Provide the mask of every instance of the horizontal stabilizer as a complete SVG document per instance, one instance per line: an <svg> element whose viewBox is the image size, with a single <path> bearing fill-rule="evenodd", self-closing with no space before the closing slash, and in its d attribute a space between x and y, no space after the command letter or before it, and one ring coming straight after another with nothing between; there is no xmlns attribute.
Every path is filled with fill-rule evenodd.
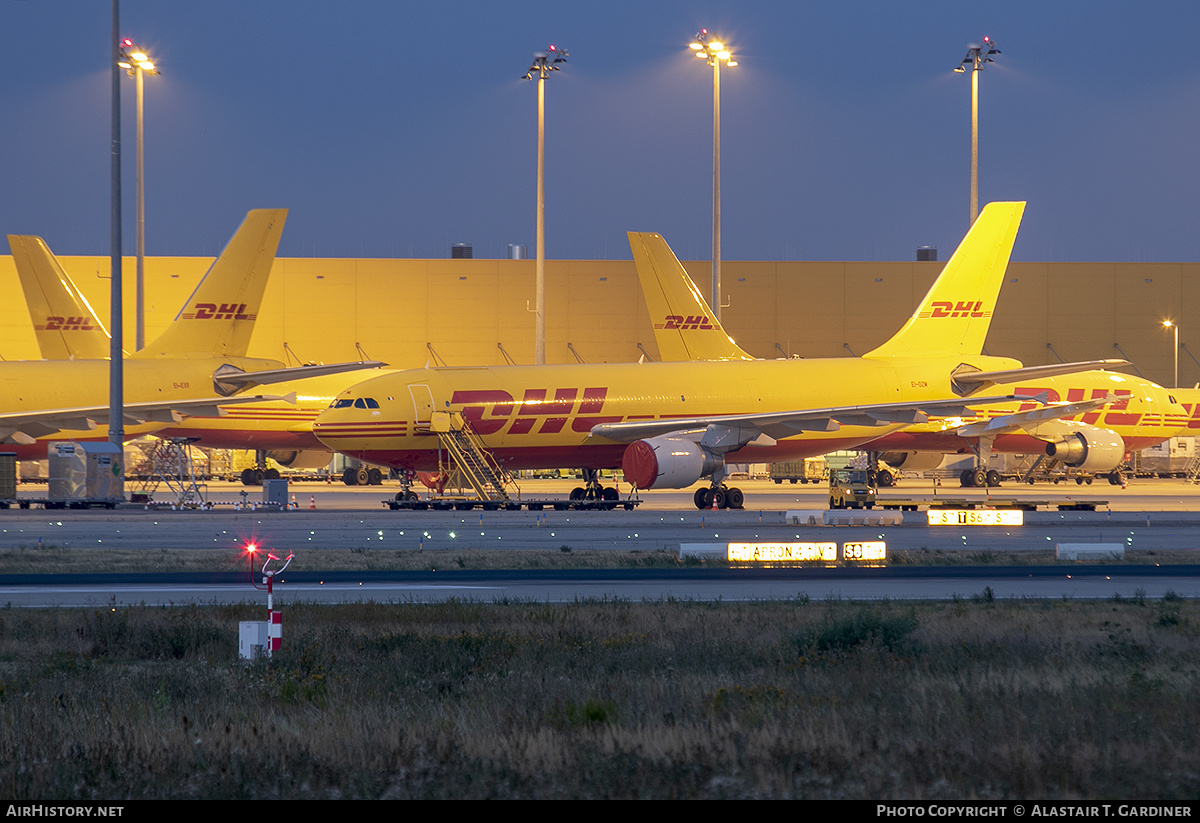
<svg viewBox="0 0 1200 823"><path fill-rule="evenodd" d="M223 365L216 370L213 375L214 385L220 394L232 394L252 386L261 385L268 385L313 377L384 367L387 363L380 361L353 361L339 364L317 364L295 367L247 372L229 364Z"/></svg>
<svg viewBox="0 0 1200 823"><path fill-rule="evenodd" d="M1131 364L1125 359L1106 359L1100 360L1053 364L1008 370L986 371L976 371L967 366L961 367L952 376L952 382L966 393L977 389L985 384L1007 384L1022 380L1037 379L1096 370L1115 368Z"/></svg>

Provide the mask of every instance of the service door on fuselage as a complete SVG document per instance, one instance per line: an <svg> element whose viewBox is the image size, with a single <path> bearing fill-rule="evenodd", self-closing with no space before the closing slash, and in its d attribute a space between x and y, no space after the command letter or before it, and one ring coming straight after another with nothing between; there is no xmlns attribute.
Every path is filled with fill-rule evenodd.
<svg viewBox="0 0 1200 823"><path fill-rule="evenodd" d="M414 409L414 427L429 428L434 408L434 401L429 386L424 384L411 384L408 388L413 401Z"/></svg>

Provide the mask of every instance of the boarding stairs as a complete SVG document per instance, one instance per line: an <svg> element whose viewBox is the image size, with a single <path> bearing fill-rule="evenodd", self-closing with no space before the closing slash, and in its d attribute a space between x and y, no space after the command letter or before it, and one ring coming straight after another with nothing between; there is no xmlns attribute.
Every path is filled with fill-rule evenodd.
<svg viewBox="0 0 1200 823"><path fill-rule="evenodd" d="M449 465L444 460L439 470L448 474L456 470L463 476L481 499L487 501L505 503L511 502L514 496L519 496L519 489L480 438L458 413L435 412L429 426L429 431L437 436L443 452L449 459Z"/></svg>
<svg viewBox="0 0 1200 823"><path fill-rule="evenodd" d="M1200 482L1200 454L1196 454L1189 461L1185 470L1185 476L1188 481L1194 484Z"/></svg>
<svg viewBox="0 0 1200 823"><path fill-rule="evenodd" d="M192 438L158 438L152 450L147 453L145 462L138 468L138 473L142 478L134 492L145 495L144 500L152 500L161 485L166 485L173 497L173 503L182 506L203 504L206 487L196 481L191 444Z"/></svg>

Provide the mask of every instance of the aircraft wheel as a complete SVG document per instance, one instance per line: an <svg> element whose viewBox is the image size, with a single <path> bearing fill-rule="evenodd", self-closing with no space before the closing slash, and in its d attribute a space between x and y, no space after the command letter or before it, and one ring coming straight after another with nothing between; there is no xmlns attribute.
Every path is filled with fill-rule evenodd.
<svg viewBox="0 0 1200 823"><path fill-rule="evenodd" d="M586 496L586 491L581 487L576 487L570 492L569 499L573 501L583 500Z"/></svg>
<svg viewBox="0 0 1200 823"><path fill-rule="evenodd" d="M709 489L701 487L696 490L693 497L694 503L697 508L702 510L708 508L710 503L709 496L708 498Z"/></svg>
<svg viewBox="0 0 1200 823"><path fill-rule="evenodd" d="M419 498L418 493L410 490L404 493L404 499L410 501L417 501Z"/></svg>
<svg viewBox="0 0 1200 823"><path fill-rule="evenodd" d="M357 481L357 474L355 469L351 468L347 468L343 470L342 477L342 481L345 485L350 486L356 485Z"/></svg>
<svg viewBox="0 0 1200 823"><path fill-rule="evenodd" d="M987 486L993 488L1001 486L1001 474L996 470L989 470L986 474L986 480Z"/></svg>
<svg viewBox="0 0 1200 823"><path fill-rule="evenodd" d="M988 485L987 471L980 469L976 469L972 474L972 486L977 487L984 487Z"/></svg>
<svg viewBox="0 0 1200 823"><path fill-rule="evenodd" d="M381 470L377 468L371 468L368 472L368 485L381 485L383 476Z"/></svg>
<svg viewBox="0 0 1200 823"><path fill-rule="evenodd" d="M606 501L615 501L619 499L619 493L617 489L613 487L606 487L602 489L602 498Z"/></svg>
<svg viewBox="0 0 1200 823"><path fill-rule="evenodd" d="M369 484L370 479L369 470L364 467L360 467L354 471L355 485L365 486Z"/></svg>
<svg viewBox="0 0 1200 823"><path fill-rule="evenodd" d="M718 509L724 509L728 507L728 498L725 490L721 488L712 489L710 500L713 506Z"/></svg>
<svg viewBox="0 0 1200 823"><path fill-rule="evenodd" d="M263 478L272 480L276 479L280 479L280 472L276 469L270 468L263 471Z"/></svg>
<svg viewBox="0 0 1200 823"><path fill-rule="evenodd" d="M726 496L728 508L738 510L743 509L744 503L744 495L741 489L735 488L731 488L727 490Z"/></svg>
<svg viewBox="0 0 1200 823"><path fill-rule="evenodd" d="M960 486L968 488L974 485L974 472L969 469L961 471L960 478Z"/></svg>

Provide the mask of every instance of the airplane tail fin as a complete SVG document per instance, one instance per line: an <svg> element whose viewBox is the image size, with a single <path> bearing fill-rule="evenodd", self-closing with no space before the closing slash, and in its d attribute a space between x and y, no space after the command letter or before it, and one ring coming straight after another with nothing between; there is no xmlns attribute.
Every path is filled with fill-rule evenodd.
<svg viewBox="0 0 1200 823"><path fill-rule="evenodd" d="M660 355L664 361L713 360L753 360L723 329L700 292L661 235L655 233L627 232L643 293L649 310Z"/></svg>
<svg viewBox="0 0 1200 823"><path fill-rule="evenodd" d="M8 240L34 326L36 339L43 358L51 360L88 359L107 359L110 355L110 336L85 297L80 293L41 237L8 235Z"/></svg>
<svg viewBox="0 0 1200 823"><path fill-rule="evenodd" d="M999 202L986 205L964 239L914 313L898 333L882 345L863 356L874 357L944 354L976 355L981 354L1025 205L1025 202Z"/></svg>
<svg viewBox="0 0 1200 823"><path fill-rule="evenodd" d="M287 209L259 209L250 211L221 254L209 269L170 326L144 349L136 353L134 357L183 356L245 356L287 215Z"/></svg>

